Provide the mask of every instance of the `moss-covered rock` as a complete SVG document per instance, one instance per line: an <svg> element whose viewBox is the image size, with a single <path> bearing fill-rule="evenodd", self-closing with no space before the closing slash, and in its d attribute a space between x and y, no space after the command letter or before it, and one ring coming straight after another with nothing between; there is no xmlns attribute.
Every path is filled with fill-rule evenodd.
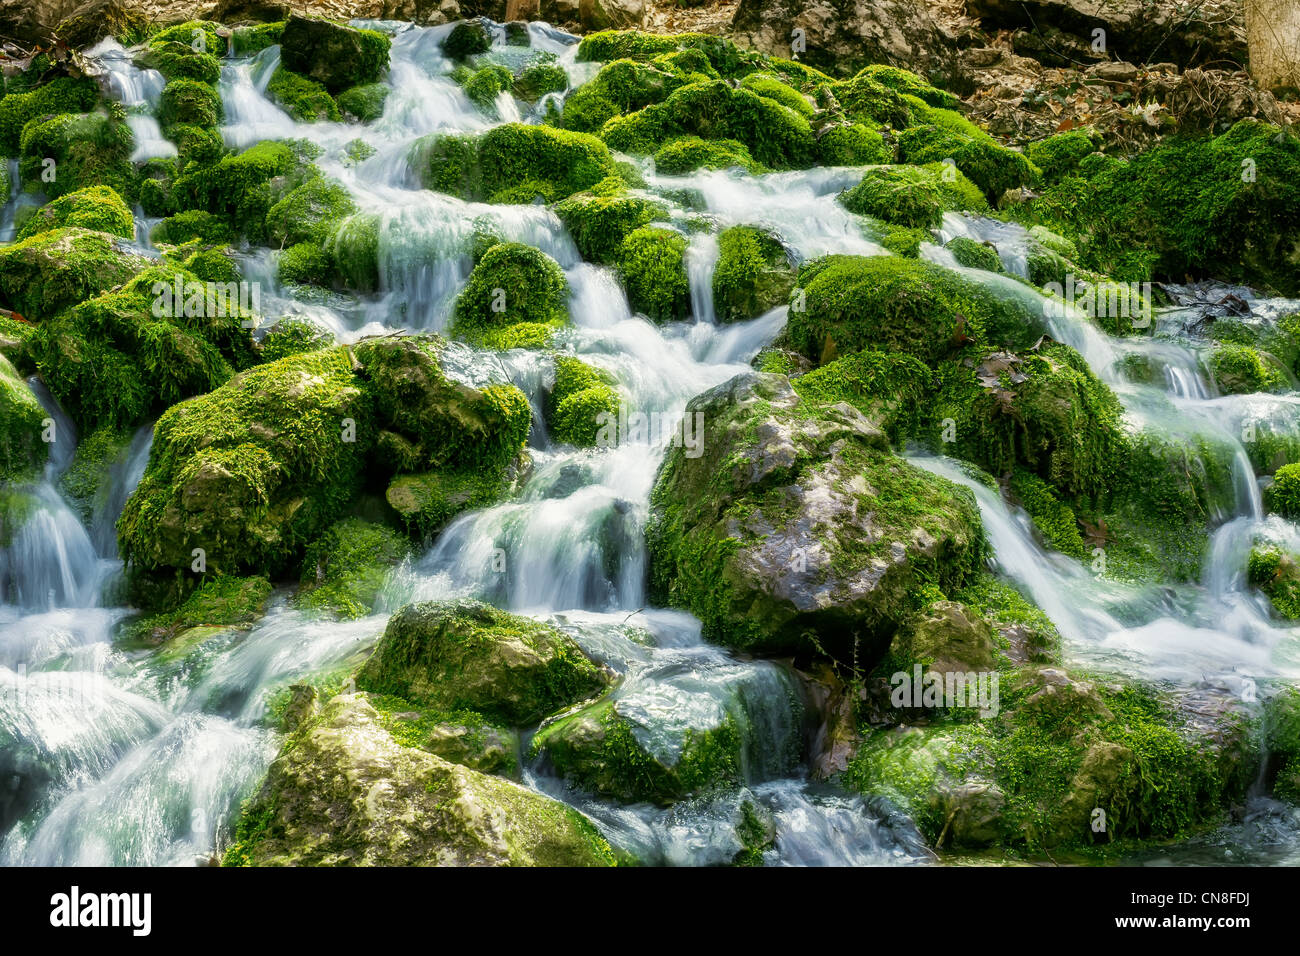
<svg viewBox="0 0 1300 956"><path fill-rule="evenodd" d="M614 262L619 247L630 232L656 219L664 210L662 206L650 200L620 193L602 194L589 190L574 195L556 205L554 211L568 230L584 259L598 263L609 264Z"/></svg>
<svg viewBox="0 0 1300 956"><path fill-rule="evenodd" d="M339 105L323 84L280 66L273 74L267 85L266 92L271 98L296 120L310 122L322 120L339 121L342 117Z"/></svg>
<svg viewBox="0 0 1300 956"><path fill-rule="evenodd" d="M76 227L133 239L135 234L134 219L130 210L116 192L107 186L94 186L65 194L42 207L26 220L16 236L18 241L48 230L66 227Z"/></svg>
<svg viewBox="0 0 1300 956"><path fill-rule="evenodd" d="M123 283L149 265L149 261L129 250L121 240L110 235L73 227L50 229L0 249L0 300L7 307L34 321L47 319L69 306Z"/></svg>
<svg viewBox="0 0 1300 956"><path fill-rule="evenodd" d="M256 359L246 322L252 315L241 310L237 284L204 283L185 270L152 266L113 291L86 300L41 323L27 347L49 390L81 428L105 425L121 429L140 423L146 416L183 399L213 390Z"/></svg>
<svg viewBox="0 0 1300 956"><path fill-rule="evenodd" d="M337 101L338 106L343 113L365 122L370 122L381 117L391 88L384 83L373 83L351 88L339 94Z"/></svg>
<svg viewBox="0 0 1300 956"><path fill-rule="evenodd" d="M158 109L158 121L166 133L180 126L194 126L202 128L213 129L219 125L224 114L219 94L209 84L195 80L177 79L170 82L164 87Z"/></svg>
<svg viewBox="0 0 1300 956"><path fill-rule="evenodd" d="M381 715L362 694L336 696L290 740L272 766L260 791L245 807L223 862L228 865L489 865L582 866L613 865L613 852L592 824L573 809L509 781L448 762L430 752L399 744L383 726Z"/></svg>
<svg viewBox="0 0 1300 956"><path fill-rule="evenodd" d="M50 198L56 198L70 192L97 185L111 187L129 203L135 200L136 188L136 172L130 161L133 143L133 136L122 108L115 104L104 110L81 114L65 113L29 122L22 131L19 169L22 182L30 188L38 188Z"/></svg>
<svg viewBox="0 0 1300 956"><path fill-rule="evenodd" d="M792 381L792 388L808 403L830 405L845 402L857 408L882 427L895 444L900 444L909 436L915 434L923 419L923 407L932 389L933 372L914 357L905 354L862 351L847 355L805 373Z"/></svg>
<svg viewBox="0 0 1300 956"><path fill-rule="evenodd" d="M298 161L289 145L268 141L259 143L237 154L224 156L213 165L190 169L177 179L173 187L184 208L202 210L222 218L237 232L247 233L251 238L259 238L268 212L273 204L272 180L279 181L297 168Z"/></svg>
<svg viewBox="0 0 1300 956"><path fill-rule="evenodd" d="M513 326L557 327L568 323L568 283L556 262L540 250L518 243L499 243L490 248L475 267L465 288L457 299L451 329L455 336L491 347L496 344L498 334Z"/></svg>
<svg viewBox="0 0 1300 956"><path fill-rule="evenodd" d="M139 68L156 70L168 80L189 79L208 84L214 84L219 80L221 67L217 57L210 52L194 49L190 44L171 40L154 41L142 52L136 56L134 62Z"/></svg>
<svg viewBox="0 0 1300 956"><path fill-rule="evenodd" d="M524 101L531 103L550 93L562 92L569 87L569 79L565 69L553 63L534 63L524 68L513 81L512 91L515 96Z"/></svg>
<svg viewBox="0 0 1300 956"><path fill-rule="evenodd" d="M959 236L948 241L945 245L960 265L970 268L975 268L993 272L1003 272L1000 256L995 248L990 244Z"/></svg>
<svg viewBox="0 0 1300 956"><path fill-rule="evenodd" d="M988 134L952 110L929 108L919 102L913 105L913 112L920 112L919 123L901 132L898 137L898 157L905 162L921 165L949 160L984 192L989 202L994 203L1009 189L1033 183L1039 174L1032 162L1021 153L1000 144Z"/></svg>
<svg viewBox="0 0 1300 956"><path fill-rule="evenodd" d="M1263 501L1269 512L1279 514L1290 519L1300 518L1300 464L1287 464L1278 468L1273 477L1273 481L1263 490Z"/></svg>
<svg viewBox="0 0 1300 956"><path fill-rule="evenodd" d="M793 346L811 359L825 364L839 355L863 349L904 352L932 365L974 343L990 342L1028 348L1045 330L1043 318L1018 299L1003 298L935 264L890 256L873 257L832 256L809 263L799 272L803 309L792 307L787 332Z"/></svg>
<svg viewBox="0 0 1300 956"><path fill-rule="evenodd" d="M263 614L272 590L270 580L260 576L240 577L221 575L210 575L205 577L178 607L131 622L126 628L126 636L137 641L154 644L176 639L191 629L247 627L256 622Z"/></svg>
<svg viewBox="0 0 1300 956"><path fill-rule="evenodd" d="M285 23L280 39L281 59L284 68L320 84L332 95L352 87L377 82L387 70L391 43L388 36L373 30L353 28L327 20L292 16Z"/></svg>
<svg viewBox="0 0 1300 956"><path fill-rule="evenodd" d="M515 77L509 68L496 64L489 64L474 72L466 78L463 87L466 95L479 109L492 118L499 118L496 103L498 95L511 89Z"/></svg>
<svg viewBox="0 0 1300 956"><path fill-rule="evenodd" d="M1086 132L1072 129L1029 144L1026 149L1027 156L1040 170L1045 182L1054 183L1077 170L1080 160L1096 152L1097 148L1092 139Z"/></svg>
<svg viewBox="0 0 1300 956"><path fill-rule="evenodd" d="M24 127L35 118L64 114L83 114L92 110L99 98L99 87L91 77L64 77L55 78L33 90L22 92L12 92L0 99L0 152L12 156L19 153Z"/></svg>
<svg viewBox="0 0 1300 956"><path fill-rule="evenodd" d="M38 477L48 456L49 446L43 439L43 428L48 415L7 358L0 356L0 478L5 482L19 483L33 480Z"/></svg>
<svg viewBox="0 0 1300 956"><path fill-rule="evenodd" d="M153 227L150 233L150 241L156 244L178 245L195 240L208 244L225 244L235 239L235 233L224 219L202 210L187 210L166 218Z"/></svg>
<svg viewBox="0 0 1300 956"><path fill-rule="evenodd" d="M748 148L741 142L729 139L705 140L695 136L683 136L666 143L653 154L657 172L664 175L684 175L700 169L722 169L740 167L754 173L762 172L763 168L753 160Z"/></svg>
<svg viewBox="0 0 1300 956"><path fill-rule="evenodd" d="M545 409L552 438L557 442L585 447L594 445L603 424L617 420L622 402L609 375L571 356L557 356L555 363L555 382L548 394Z"/></svg>
<svg viewBox="0 0 1300 956"><path fill-rule="evenodd" d="M820 164L826 166L849 166L872 165L893 162L893 149L876 129L861 123L843 123L824 128L817 133L817 159Z"/></svg>
<svg viewBox="0 0 1300 956"><path fill-rule="evenodd" d="M1276 612L1282 617L1289 620L1300 620L1300 564L1295 556L1279 548L1266 546L1252 549L1248 561L1247 575L1249 583L1263 592L1269 599Z"/></svg>
<svg viewBox="0 0 1300 956"><path fill-rule="evenodd" d="M777 237L763 230L744 225L724 230L719 237L719 257L712 280L712 288L718 321L727 322L753 318L789 301L796 275L788 253Z"/></svg>
<svg viewBox="0 0 1300 956"><path fill-rule="evenodd" d="M912 589L923 580L958 586L980 566L984 536L970 492L907 464L888 452L886 435L853 407L805 405L782 376L753 373L738 377L691 401L686 415L702 414L701 456L688 458L685 447L671 449L656 481L648 530L651 598L696 613L709 639L761 653L827 654L843 660L872 661L883 655L901 621L912 612Z"/></svg>
<svg viewBox="0 0 1300 956"><path fill-rule="evenodd" d="M300 588L295 600L298 606L327 611L346 618L363 616L373 610L389 571L409 555L411 546L404 536L389 528L350 517L335 524L307 548L304 558Z"/></svg>
<svg viewBox="0 0 1300 956"><path fill-rule="evenodd" d="M940 224L944 207L936 177L917 167L903 165L868 168L859 184L841 195L841 203L852 212L873 217L902 226L916 228L934 228Z"/></svg>
<svg viewBox="0 0 1300 956"><path fill-rule="evenodd" d="M572 638L553 627L474 602L413 604L403 608L391 619L380 644L356 677L360 689L403 697L413 703L447 711L470 710L509 726L531 726L558 710L599 693L608 684L608 676L584 654Z"/></svg>
<svg viewBox="0 0 1300 956"><path fill-rule="evenodd" d="M631 307L657 322L684 319L690 312L690 289L684 261L687 239L679 233L665 228L642 226L630 232L619 246L614 263L625 287Z"/></svg>
<svg viewBox="0 0 1300 956"><path fill-rule="evenodd" d="M337 181L316 175L290 191L267 211L265 233L269 243L287 246L304 242L323 243L334 233L343 219L355 213L358 209L346 189Z"/></svg>
<svg viewBox="0 0 1300 956"><path fill-rule="evenodd" d="M334 342L334 335L329 330L303 319L285 318L276 323L261 340L261 354L264 361L271 362L287 356L312 352L332 346Z"/></svg>
<svg viewBox="0 0 1300 956"><path fill-rule="evenodd" d="M442 51L449 59L460 60L487 52L492 44L492 30L487 21L481 18L458 22L441 42Z"/></svg>
<svg viewBox="0 0 1300 956"><path fill-rule="evenodd" d="M1212 349L1207 360L1212 379L1220 392L1227 394L1240 394L1284 389L1290 386L1284 373L1250 346L1222 343Z"/></svg>

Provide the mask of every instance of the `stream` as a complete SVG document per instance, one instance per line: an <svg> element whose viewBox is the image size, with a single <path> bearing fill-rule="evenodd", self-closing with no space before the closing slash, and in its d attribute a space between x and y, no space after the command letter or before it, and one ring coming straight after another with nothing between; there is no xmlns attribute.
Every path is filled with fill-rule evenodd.
<svg viewBox="0 0 1300 956"><path fill-rule="evenodd" d="M648 749L671 748L682 727L725 713L735 718L745 738L745 787L661 809L601 801L527 766L523 783L581 809L619 847L652 864L725 864L740 848L730 822L744 799L763 805L777 825L769 865L913 865L937 861L911 823L882 802L810 780L802 759L809 718L796 676L780 663L745 659L702 640L699 622L684 611L646 607L644 529L654 477L669 435L593 451L554 445L535 412L531 475L518 497L456 518L428 549L391 574L376 614L354 621L325 621L294 609L280 590L257 625L144 650L114 646L112 631L132 610L103 603L120 568L112 525L148 461L151 428L141 428L86 524L57 491L74 452L76 429L35 379L31 386L59 427L36 510L0 552L0 862L9 865L189 865L209 863L281 745L281 735L266 725L268 705L287 685L357 664L382 633L390 613L410 601L471 597L553 623L619 676L621 709L642 719ZM558 261L570 282L572 327L558 333L554 347L613 374L633 406L677 421L690 398L741 373L785 325L783 307L746 323L716 324L711 291L718 241L705 233L693 236L687 256L693 319L659 326L634 315L613 272L584 262L560 221L546 207L473 204L420 188L407 158L413 140L437 130L478 131L493 126L454 83L439 43L451 28L365 22L394 33L385 113L368 126L295 122L264 93L280 50L223 61L224 139L235 148L267 139L308 139L320 147L319 169L346 185L363 214L380 214L380 291L368 296L325 294L302 299L276 284L276 250L254 249L239 254L243 278L258 283L267 327L286 315L309 319L345 342L388 330L443 331L470 270L469 239L485 222L501 238L534 245ZM1244 567L1252 542L1263 536L1300 551L1300 528L1262 512L1257 476L1240 438L1245 422L1266 421L1274 431L1300 435L1300 397L1216 396L1193 347L1172 336L1116 340L1072 309L1051 318L1052 337L1076 347L1125 405L1130 427L1211 440L1231 461L1233 509L1219 517L1202 577L1195 585L1122 585L1038 544L1028 518L947 459L909 452L909 460L974 490L998 570L1042 608L1061 631L1068 659L1192 690L1209 686L1239 694L1244 682L1300 678L1300 641L1245 584ZM644 162L649 190L673 196L692 190L715 224L765 226L804 260L828 253L885 254L835 196L858 181L860 169L826 168L752 176L737 169L660 177ZM1257 797L1244 820L1138 863L1300 862L1300 823L1294 811ZM153 117L163 83L108 39L89 52L131 115L136 161L173 152ZM940 245L924 244L922 254L997 292L1044 307L1043 296L1011 277L1025 272L1025 232L1015 225L949 213L940 232L993 242L1010 276L960 267ZM490 353L452 343L443 355L450 374L470 384L513 382L539 411L551 360L538 352ZM533 49L553 52L576 86L598 65L575 63L576 37L530 23ZM1119 359L1135 351L1165 372L1163 385L1135 385L1119 372ZM154 222L136 210L139 250L157 257L146 237ZM539 110L511 102L500 114L536 123ZM346 149L360 134L376 152L355 163ZM1186 318L1171 309L1157 317L1161 330ZM1260 300L1258 314L1272 316L1289 304ZM15 204L12 200L0 221L11 230Z"/></svg>

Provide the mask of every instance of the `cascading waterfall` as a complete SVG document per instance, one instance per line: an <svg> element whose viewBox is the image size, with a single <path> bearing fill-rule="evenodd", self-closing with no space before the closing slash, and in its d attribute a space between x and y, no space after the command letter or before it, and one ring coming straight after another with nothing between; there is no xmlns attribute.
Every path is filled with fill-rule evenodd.
<svg viewBox="0 0 1300 956"><path fill-rule="evenodd" d="M800 762L804 714L795 677L777 662L747 661L701 640L699 621L684 613L646 607L644 527L655 471L673 434L651 428L596 451L554 446L539 425L530 438L533 471L517 498L456 518L427 551L390 575L379 613L351 622L323 621L292 609L279 593L264 618L245 633L206 631L151 651L113 644L112 631L129 610L99 606L104 584L117 567L111 526L149 457L150 428L135 435L88 530L58 494L57 479L76 443L58 443L28 519L0 552L0 782L0 860L6 863L189 864L208 860L280 745L264 717L288 684L354 669L382 632L390 612L410 601L472 596L553 622L623 678L614 694L654 752L668 752L692 720L734 719L746 743L743 787L662 809L614 804L574 791L540 766L525 769L525 784L579 807L619 846L650 862L703 865L728 862L739 849L731 822L745 800L767 808L777 828L769 864L912 864L934 859L912 825L889 806L808 781ZM443 331L470 270L473 235L480 230L540 248L559 262L570 282L573 325L557 337L558 347L612 374L629 407L675 428L688 399L735 376L782 330L784 307L742 324L716 325L710 287L718 255L716 238L697 234L688 248L693 321L656 326L634 315L612 271L583 262L560 221L545 207L472 204L420 189L411 166L412 143L435 130L479 131L492 125L452 80L439 44L450 28L365 23L394 33L385 112L363 131L375 154L356 164L343 158L359 127L340 123L299 124L266 97L266 86L280 59L277 46L222 65L223 137L236 148L267 139L308 139L320 147L319 168L345 185L364 215L380 216L379 291L301 302L275 281L276 252L242 252L241 273L262 285L264 314L306 317L344 341L394 329ZM1279 518L1262 519L1254 469L1239 437L1245 423L1266 418L1276 430L1300 434L1300 401L1285 396L1213 398L1191 349L1158 340L1113 340L1070 306L1048 311L1045 297L1010 276L1025 276L1029 241L1019 226L949 214L940 232L994 243L1010 277L961 268L941 246L925 244L923 255L1046 314L1053 337L1072 345L1118 393L1133 422L1210 437L1226 448L1236 486L1236 515L1222 515L1202 585L1160 590L1121 586L1036 543L1029 520L950 460L912 456L913 462L973 489L998 566L1043 608L1081 659L1183 683L1295 672L1276 652L1288 636L1247 589L1239 568L1257 535L1292 542L1299 533ZM828 253L884 254L835 197L861 177L854 169L820 168L754 177L732 169L669 178L643 169L650 190L692 198L718 224L769 228L804 260ZM551 361L535 353L486 354L453 344L443 356L452 374L474 384L506 380L522 388L538 413ZM107 40L92 52L132 116L138 151L157 156L154 75L135 68L119 45ZM528 26L534 47L554 53L576 87L598 67L576 63L574 39L540 23ZM1165 387L1135 385L1124 378L1117 359L1135 352L1163 370ZM47 396L41 396L62 434L76 434ZM501 119L518 116L516 103L502 100ZM629 627L652 636L649 643L628 638Z"/></svg>

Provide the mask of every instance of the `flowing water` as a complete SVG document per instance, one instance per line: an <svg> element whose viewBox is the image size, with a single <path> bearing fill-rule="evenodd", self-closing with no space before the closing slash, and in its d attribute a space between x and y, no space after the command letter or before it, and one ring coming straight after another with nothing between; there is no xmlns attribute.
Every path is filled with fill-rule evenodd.
<svg viewBox="0 0 1300 956"><path fill-rule="evenodd" d="M884 803L810 781L800 758L811 720L794 674L778 663L746 660L703 641L693 616L646 606L644 528L655 471L688 399L740 373L785 324L783 307L746 323L716 325L710 284L719 249L709 234L694 234L687 254L693 319L659 327L635 316L611 271L582 262L562 224L546 207L477 205L420 189L410 163L412 143L435 130L479 131L492 125L452 80L438 44L449 29L370 22L395 34L384 116L367 126L297 123L265 96L279 48L223 64L224 138L238 148L269 138L310 140L320 147L319 167L346 186L363 212L380 217L380 288L375 294L299 297L276 283L276 252L254 249L239 255L244 279L260 283L263 315L306 317L345 342L391 329L444 331L453 299L469 275L473 234L481 229L538 247L561 263L570 282L573 326L558 335L557 348L611 372L631 407L658 414L669 426L597 451L552 444L539 419L529 439L534 468L517 498L454 520L426 552L391 574L377 614L352 622L321 621L291 608L282 592L250 631L197 629L158 650L114 644L113 630L131 611L100 604L118 571L112 524L148 462L150 429L142 429L115 466L86 526L58 493L75 446L75 429L37 382L32 384L57 426L50 467L32 494L32 515L0 553L0 861L11 864L189 864L208 861L229 830L241 800L257 786L281 741L265 720L272 699L292 682L354 668L382 632L390 612L410 601L470 596L554 623L621 677L615 695L647 749L670 758L687 728L733 719L744 737L744 787L662 809L614 804L575 791L537 766L524 769L524 784L581 808L620 847L651 863L702 865L728 862L740 848L733 823L746 800L765 809L777 830L770 865L926 863L934 859L910 822ZM1208 683L1229 688L1297 673L1296 639L1246 587L1242 570L1252 540L1267 536L1300 549L1300 530L1262 515L1254 467L1239 437L1246 422L1264 422L1274 433L1300 436L1300 404L1291 396L1216 397L1205 381L1197 354L1177 338L1116 341L1070 308L1051 316L1052 336L1075 346L1124 400L1132 427L1205 438L1223 450L1234 484L1201 583L1174 588L1122 586L1038 545L1028 519L947 459L913 456L914 462L974 489L999 571L1022 587L1057 624L1074 659L1187 686ZM765 226L803 259L827 253L884 254L883 248L834 200L861 172L837 168L751 176L734 169L667 178L642 165L650 190L717 223ZM91 53L131 116L138 159L168 154L155 122L158 75L136 69L118 45L107 40ZM453 344L443 354L450 374L471 384L514 382L539 411L552 362L536 352L485 353ZM1283 858L1300 844L1287 810L1256 806L1265 826L1221 832L1185 850L1187 862ZM1028 243L1024 230L991 220L948 216L942 233L992 241L1011 275L1024 275ZM958 267L940 246L926 245L924 255L1040 310L1047 300L1015 279ZM532 47L554 53L577 86L597 67L574 62L575 38L532 23ZM1164 385L1134 385L1120 373L1120 358L1137 350L1163 373ZM535 119L542 109L499 101L498 117ZM376 151L362 162L349 160L348 144L360 136Z"/></svg>

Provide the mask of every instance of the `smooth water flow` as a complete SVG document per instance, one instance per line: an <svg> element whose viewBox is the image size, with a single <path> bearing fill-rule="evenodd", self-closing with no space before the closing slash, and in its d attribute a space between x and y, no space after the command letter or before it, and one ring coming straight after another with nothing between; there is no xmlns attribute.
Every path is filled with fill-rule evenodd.
<svg viewBox="0 0 1300 956"><path fill-rule="evenodd" d="M196 629L155 649L113 642L113 630L130 612L102 599L118 570L113 523L147 465L152 429L143 427L117 462L85 525L59 492L77 441L71 423L33 382L58 431L47 476L30 490L27 517L0 549L0 861L12 864L156 865L206 863L227 838L240 802L259 783L282 740L265 719L277 695L295 681L347 673L362 661L394 610L411 601L472 597L552 622L622 678L611 696L652 752L671 759L686 727L731 719L744 739L744 786L662 809L621 805L576 792L539 766L524 769L524 784L579 807L620 847L653 864L702 865L728 863L740 849L734 822L746 802L762 808L775 824L776 845L764 858L771 865L928 863L935 860L912 824L886 804L810 781L802 757L808 713L796 676L782 664L742 659L701 639L699 622L686 613L646 607L644 530L654 478L672 433L622 434L614 447L580 451L551 441L539 417L553 361L537 352L487 353L453 343L442 354L450 375L471 384L511 381L529 397L537 420L529 442L533 470L516 498L458 517L424 552L390 575L378 613L352 622L325 621L291 609L283 592L251 630ZM379 288L374 294L299 298L276 282L277 251L241 251L242 276L261 285L264 315L306 317L344 342L393 330L446 331L455 297L471 272L474 233L481 230L538 247L558 261L570 282L572 327L557 334L556 348L611 373L629 407L676 422L690 398L743 372L787 322L784 306L748 322L718 325L711 288L719 252L715 234L695 232L687 249L692 321L657 325L635 315L611 270L582 262L566 229L546 207L468 203L419 188L412 166L414 141L434 131L482 131L497 122L537 116L503 93L490 120L465 97L438 45L449 29L366 22L394 33L385 112L372 124L298 123L266 97L279 48L222 64L226 144L242 148L268 138L309 140L322 150L316 165L346 186L363 214L379 216ZM1246 423L1300 434L1300 400L1290 396L1214 397L1193 349L1168 341L1114 339L1069 307L1049 312L1051 335L1074 346L1123 399L1131 426L1204 439L1220 447L1233 481L1234 510L1221 516L1201 583L1180 588L1133 588L1116 584L1038 543L1028 519L950 460L912 456L913 462L974 490L998 569L1034 599L1065 635L1068 656L1183 684L1297 673L1292 632L1276 626L1243 581L1244 557L1261 534L1300 549L1300 532L1278 518L1263 519L1254 465L1240 437ZM644 169L649 190L701 212L717 226L754 225L771 230L804 261L825 253L885 254L835 196L858 181L861 170L830 168L753 176L736 169L670 177ZM1030 244L1023 229L990 220L948 215L940 233L994 243L1009 276L960 268L938 244L923 252L1000 294L1045 311L1048 300L1022 282ZM168 154L154 119L161 77L136 68L119 45L107 40L90 53L131 115L138 158ZM533 47L554 53L576 87L598 67L575 62L575 39L543 24L529 24ZM1161 371L1158 384L1133 384L1121 369L1134 353ZM374 155L353 163L347 147L362 132Z"/></svg>

